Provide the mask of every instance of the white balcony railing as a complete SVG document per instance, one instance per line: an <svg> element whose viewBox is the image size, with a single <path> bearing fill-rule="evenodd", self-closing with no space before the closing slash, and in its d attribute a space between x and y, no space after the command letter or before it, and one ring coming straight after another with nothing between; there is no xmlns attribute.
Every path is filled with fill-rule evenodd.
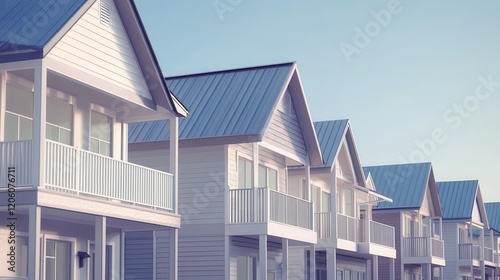
<svg viewBox="0 0 500 280"><path fill-rule="evenodd" d="M318 212L320 213L315 213L315 219L314 223L315 227L315 231L317 232L319 240L320 239L326 239L331 238L331 213L329 212Z"/></svg>
<svg viewBox="0 0 500 280"><path fill-rule="evenodd" d="M341 214L337 214L337 237L340 239L356 242L360 240L360 235L361 231L360 220L354 217L349 216Z"/></svg>
<svg viewBox="0 0 500 280"><path fill-rule="evenodd" d="M55 142L46 140L45 175L45 189L85 196L99 198L162 210L172 211L174 205L173 188L173 176L167 173L111 158ZM16 167L16 177L16 183L19 187L32 185L32 147L31 140L26 141L0 142L0 158L3 166L11 165Z"/></svg>
<svg viewBox="0 0 500 280"><path fill-rule="evenodd" d="M394 227L370 220L369 219L370 229L370 240L366 241L373 243L386 246L388 247L395 248L395 231Z"/></svg>
<svg viewBox="0 0 500 280"><path fill-rule="evenodd" d="M267 188L248 188L244 189L229 189L229 223L235 224L238 223L262 223L272 221L313 230L312 210L313 212L312 203L308 201L286 194L281 193Z"/></svg>
<svg viewBox="0 0 500 280"><path fill-rule="evenodd" d="M494 262L493 250L491 248L485 247L484 248L484 260L490 262Z"/></svg>
<svg viewBox="0 0 500 280"><path fill-rule="evenodd" d="M458 244L459 248L459 259L463 259L478 260L480 259L480 247L477 245L469 243L460 243L462 244Z"/></svg>
<svg viewBox="0 0 500 280"><path fill-rule="evenodd" d="M403 239L404 257L433 257L444 258L444 241L429 237L405 237Z"/></svg>

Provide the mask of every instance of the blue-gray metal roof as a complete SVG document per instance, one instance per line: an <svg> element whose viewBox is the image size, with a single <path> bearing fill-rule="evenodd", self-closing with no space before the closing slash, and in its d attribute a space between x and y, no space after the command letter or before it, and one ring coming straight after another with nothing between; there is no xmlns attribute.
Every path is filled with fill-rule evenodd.
<svg viewBox="0 0 500 280"><path fill-rule="evenodd" d="M437 184L438 192L440 201L441 201L443 213L443 219L470 219L472 216L472 211L476 200L476 196L478 185L478 180L469 180L467 181L461 181L439 182Z"/></svg>
<svg viewBox="0 0 500 280"><path fill-rule="evenodd" d="M0 0L0 62L4 62L40 58L43 56L43 48L53 37L72 17L82 6L87 0L55 1L29 0Z"/></svg>
<svg viewBox="0 0 500 280"><path fill-rule="evenodd" d="M410 163L408 164L402 164L379 166L374 166L362 167L366 177L370 173L376 187L377 192L392 199L393 203L387 202L381 202L374 208L379 209L404 208L420 208L422 204L425 192L431 172L431 163Z"/></svg>
<svg viewBox="0 0 500 280"><path fill-rule="evenodd" d="M275 105L291 74L294 67L294 63L281 64L214 72L167 78L168 87L191 112L186 118L180 119L179 124L179 139L195 139L228 136L258 135L262 133ZM168 121L158 121L129 124L129 143L164 141L169 139L169 128Z"/></svg>
<svg viewBox="0 0 500 280"><path fill-rule="evenodd" d="M495 231L500 232L500 202L490 202L488 203L484 203L486 210L489 223L491 228L493 228Z"/></svg>
<svg viewBox="0 0 500 280"><path fill-rule="evenodd" d="M338 120L326 121L314 122L314 126L320 147L325 166L332 166L334 162L336 155L338 151L343 137L346 131L349 120L345 119L346 120Z"/></svg>

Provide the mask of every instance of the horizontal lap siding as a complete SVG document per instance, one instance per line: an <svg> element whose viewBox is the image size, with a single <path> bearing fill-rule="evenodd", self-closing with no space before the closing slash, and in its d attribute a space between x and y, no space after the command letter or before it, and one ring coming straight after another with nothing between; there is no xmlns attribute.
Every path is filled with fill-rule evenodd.
<svg viewBox="0 0 500 280"><path fill-rule="evenodd" d="M401 245L400 232L400 212L392 213L386 213L374 211L372 212L373 220L378 222L392 226L395 228L396 258L394 262L395 273L396 279L400 278L401 272L401 250L400 243ZM379 257L379 279L389 279L390 263L389 258Z"/></svg>
<svg viewBox="0 0 500 280"><path fill-rule="evenodd" d="M125 268L124 266L125 275L124 279L145 280L153 279L153 232L128 232L125 236Z"/></svg>
<svg viewBox="0 0 500 280"><path fill-rule="evenodd" d="M446 265L443 269L443 275L444 279L458 279L460 275L457 275L458 269L457 270L458 248L458 231L456 223L443 223L443 234L445 255L446 261Z"/></svg>
<svg viewBox="0 0 500 280"><path fill-rule="evenodd" d="M56 45L49 53L49 57L51 57L84 72L126 89L127 91L135 93L147 99L152 100L151 96L142 72L127 34L117 10L113 2L109 0L98 0L87 12ZM100 22L100 2L102 1L110 8L111 21L108 27ZM128 99L126 95L121 97Z"/></svg>
<svg viewBox="0 0 500 280"><path fill-rule="evenodd" d="M307 152L302 133L293 104L287 104L291 102L291 98L286 96L280 102L271 120L264 137L264 141L274 146L299 157L303 159L307 159Z"/></svg>
<svg viewBox="0 0 500 280"><path fill-rule="evenodd" d="M224 279L225 266L224 259L224 235L218 235L213 236L203 235L191 236L179 235L179 279L188 280L217 280Z"/></svg>
<svg viewBox="0 0 500 280"><path fill-rule="evenodd" d="M170 275L169 276L170 270L169 272L170 262L170 231L155 231L156 245L156 273L157 279L169 279Z"/></svg>

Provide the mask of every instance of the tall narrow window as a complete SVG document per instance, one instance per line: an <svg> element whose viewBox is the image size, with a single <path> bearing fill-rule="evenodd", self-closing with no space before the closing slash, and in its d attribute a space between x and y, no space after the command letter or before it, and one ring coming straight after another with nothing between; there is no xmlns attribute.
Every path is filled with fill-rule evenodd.
<svg viewBox="0 0 500 280"><path fill-rule="evenodd" d="M253 186L253 172L252 161L239 157L238 160L238 188L252 188Z"/></svg>
<svg viewBox="0 0 500 280"><path fill-rule="evenodd" d="M277 170L260 165L259 168L259 187L267 187L273 190L277 190L278 186L278 179Z"/></svg>
<svg viewBox="0 0 500 280"><path fill-rule="evenodd" d="M8 141L25 140L32 139L33 115L33 93L8 85L7 84L6 105L4 139Z"/></svg>
<svg viewBox="0 0 500 280"><path fill-rule="evenodd" d="M317 213L321 212L321 203L320 198L321 190L320 188L316 186L312 186L311 191L311 201L312 201L314 205L315 211Z"/></svg>
<svg viewBox="0 0 500 280"><path fill-rule="evenodd" d="M331 206L330 199L330 194L325 192L321 192L322 202L321 207L322 205L321 211L324 212L330 212L331 209L330 204Z"/></svg>
<svg viewBox="0 0 500 280"><path fill-rule="evenodd" d="M45 279L64 280L71 279L71 265L73 257L71 254L71 246L70 242L55 240L47 240L45 244Z"/></svg>
<svg viewBox="0 0 500 280"><path fill-rule="evenodd" d="M343 214L353 217L355 216L354 203L354 195L353 190L349 188L345 188L344 191L344 203L345 213Z"/></svg>
<svg viewBox="0 0 500 280"><path fill-rule="evenodd" d="M90 147L90 151L103 155L107 156L111 156L111 129L112 121L111 117L105 115L91 110L91 128Z"/></svg>
<svg viewBox="0 0 500 280"><path fill-rule="evenodd" d="M53 141L59 142L64 144L71 145L72 139L71 140L72 128L72 106L64 101L50 98L47 101L47 113L46 138Z"/></svg>

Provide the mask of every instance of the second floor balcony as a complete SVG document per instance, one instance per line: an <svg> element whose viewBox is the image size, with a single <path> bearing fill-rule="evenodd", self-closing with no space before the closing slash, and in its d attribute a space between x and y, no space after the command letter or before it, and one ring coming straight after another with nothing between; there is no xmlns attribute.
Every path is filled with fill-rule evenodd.
<svg viewBox="0 0 500 280"><path fill-rule="evenodd" d="M228 214L227 221L228 225L241 226L250 225L257 230L259 224L267 228L265 231L271 230L270 235L273 229L281 226L283 230L289 229L297 233L289 232L290 234L305 233L304 240L312 240L316 243L316 237L313 228L313 207L312 203L306 200L268 188L245 188L243 189L230 189L227 196L228 202Z"/></svg>
<svg viewBox="0 0 500 280"><path fill-rule="evenodd" d="M171 174L105 156L56 142L47 140L45 144L46 156L44 162L40 163L45 165L44 185L39 187L49 191L77 196L83 199L89 198L108 201L111 203L120 204L170 212L174 211L174 193L173 178ZM22 188L31 188L35 186L33 172L33 153L32 140L0 142L0 174L0 178L7 178L4 174L8 167L16 167L16 186L18 190ZM7 188L7 180L0 182L0 188Z"/></svg>
<svg viewBox="0 0 500 280"><path fill-rule="evenodd" d="M402 244L402 255L404 263L411 263L420 264L425 263L430 264L443 265L445 264L444 247L444 242L438 237L433 237L427 236L425 237L403 237Z"/></svg>
<svg viewBox="0 0 500 280"><path fill-rule="evenodd" d="M337 243L340 248L347 249L350 247L361 253L365 253L385 256L390 257L395 257L395 242L394 227L377 222L370 219L361 219L337 213L336 215ZM330 212L321 212L315 214L315 228L318 235L318 239L322 239L326 240L332 238L332 225ZM346 246L342 246L344 242Z"/></svg>

